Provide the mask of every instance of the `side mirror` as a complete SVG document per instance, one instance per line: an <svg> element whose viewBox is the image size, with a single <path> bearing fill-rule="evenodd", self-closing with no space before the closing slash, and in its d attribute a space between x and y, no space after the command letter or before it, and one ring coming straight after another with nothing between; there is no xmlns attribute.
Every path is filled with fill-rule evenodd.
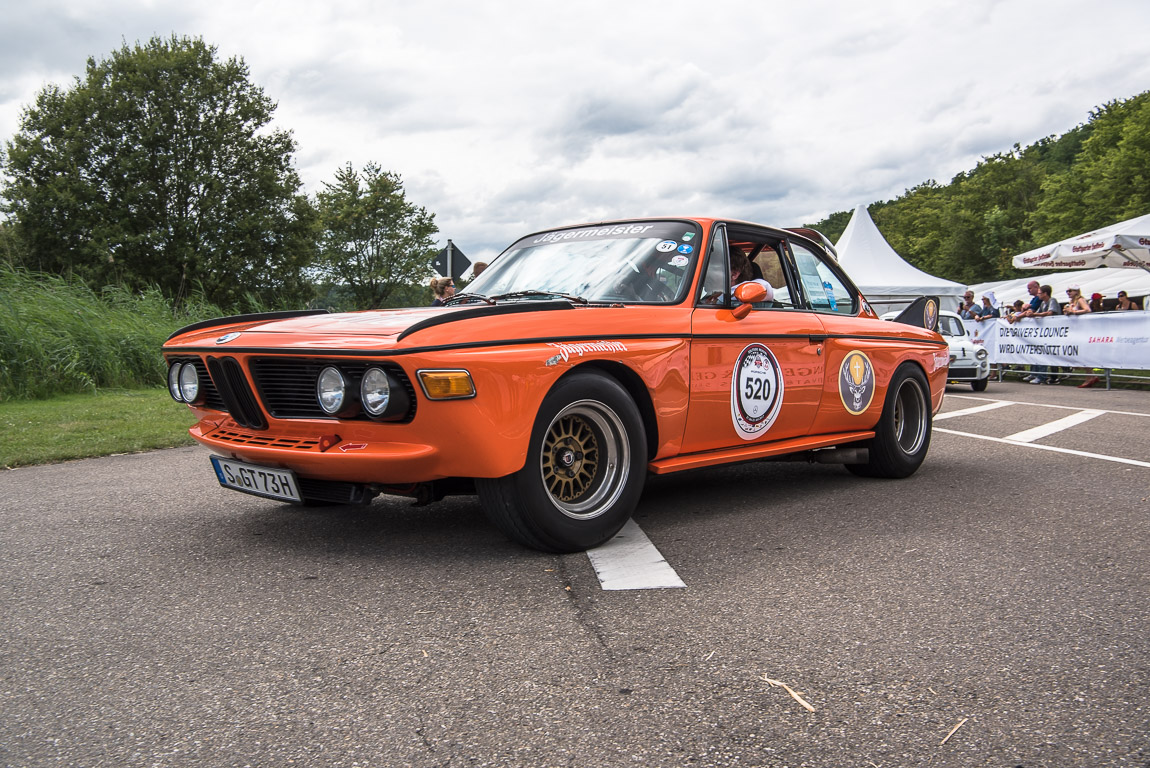
<svg viewBox="0 0 1150 768"><path fill-rule="evenodd" d="M767 299L767 288L760 283L751 281L741 284L734 289L733 296L742 303L732 309L732 314L735 319L742 319L750 313L753 304Z"/></svg>
<svg viewBox="0 0 1150 768"><path fill-rule="evenodd" d="M752 281L738 285L734 291L734 296L741 302L748 305L766 300L767 296L767 288L760 283Z"/></svg>

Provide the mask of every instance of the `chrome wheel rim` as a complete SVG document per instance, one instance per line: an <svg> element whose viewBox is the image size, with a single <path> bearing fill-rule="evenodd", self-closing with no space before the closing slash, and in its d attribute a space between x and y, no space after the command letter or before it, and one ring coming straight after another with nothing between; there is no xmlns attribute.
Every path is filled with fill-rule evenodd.
<svg viewBox="0 0 1150 768"><path fill-rule="evenodd" d="M926 438L928 421L927 415L928 409L924 392L918 382L912 378L908 378L902 384L896 396L894 404L894 417L895 439L905 454L913 455L920 451Z"/></svg>

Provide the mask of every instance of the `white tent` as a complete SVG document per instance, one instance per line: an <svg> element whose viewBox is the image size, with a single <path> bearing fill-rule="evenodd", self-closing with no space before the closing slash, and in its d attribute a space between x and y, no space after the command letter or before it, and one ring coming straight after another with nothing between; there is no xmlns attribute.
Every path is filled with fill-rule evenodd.
<svg viewBox="0 0 1150 768"><path fill-rule="evenodd" d="M965 292L965 285L933 276L914 267L897 254L877 229L865 206L858 206L836 246L839 262L866 297L877 313L903 309L917 297L931 295L939 297L943 309L954 310Z"/></svg>
<svg viewBox="0 0 1150 768"><path fill-rule="evenodd" d="M1142 216L1073 237L1017 255L1013 259L1013 266L1025 269L1064 269L1110 267L1129 268L1139 268L1150 272L1150 213Z"/></svg>
<svg viewBox="0 0 1150 768"><path fill-rule="evenodd" d="M1119 290L1125 290L1131 298L1141 302L1141 298L1150 295L1150 272L1134 269L1111 267L1104 267L1095 269L1063 272L1041 273L1027 277L1004 281L982 283L971 287L977 299L988 290L993 290L998 306L1008 306L1018 299L1027 304L1031 298L1026 287L1032 279L1043 285L1051 285L1054 297L1063 303L1067 300L1066 290L1069 285L1077 285L1088 301L1093 293L1101 293L1107 299L1115 299Z"/></svg>

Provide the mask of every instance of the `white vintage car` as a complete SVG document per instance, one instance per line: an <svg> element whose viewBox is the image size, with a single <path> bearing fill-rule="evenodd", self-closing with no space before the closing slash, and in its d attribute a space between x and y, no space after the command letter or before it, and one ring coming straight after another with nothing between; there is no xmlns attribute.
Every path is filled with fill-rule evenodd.
<svg viewBox="0 0 1150 768"><path fill-rule="evenodd" d="M975 344L965 328L962 320L957 313L943 310L939 312L938 331L948 342L949 350L949 366L947 374L947 382L969 382L973 390L980 392L986 390L990 375L990 367L987 349ZM882 320L893 320L900 314L896 311L882 314Z"/></svg>

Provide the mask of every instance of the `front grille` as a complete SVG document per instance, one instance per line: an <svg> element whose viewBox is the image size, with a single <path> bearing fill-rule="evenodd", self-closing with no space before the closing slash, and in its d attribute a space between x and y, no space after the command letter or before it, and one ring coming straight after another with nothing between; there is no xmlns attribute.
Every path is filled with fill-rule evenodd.
<svg viewBox="0 0 1150 768"><path fill-rule="evenodd" d="M407 393L410 405L406 414L400 421L406 423L415 417L416 397L413 385L401 367L389 362L342 360L327 360L311 358L264 357L250 359L249 366L260 397L269 414L278 419L305 418L332 418L320 408L316 394L316 388L319 375L324 368L334 365L342 372L352 393L357 392L361 378L368 367L381 367L402 384ZM355 417L364 420L370 418L363 414Z"/></svg>
<svg viewBox="0 0 1150 768"><path fill-rule="evenodd" d="M263 430L267 428L267 421L259 407L238 361L231 357L217 358L208 356L207 361L208 371L232 418L241 426L256 430Z"/></svg>

